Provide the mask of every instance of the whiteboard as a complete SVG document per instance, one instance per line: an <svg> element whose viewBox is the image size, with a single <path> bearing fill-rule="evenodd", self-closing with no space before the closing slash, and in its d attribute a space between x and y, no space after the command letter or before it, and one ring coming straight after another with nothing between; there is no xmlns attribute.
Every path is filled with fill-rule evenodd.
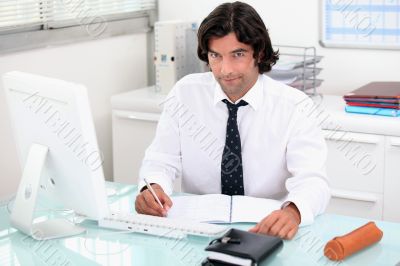
<svg viewBox="0 0 400 266"><path fill-rule="evenodd" d="M364 48L387 49L400 49L400 0L321 0L320 25L320 42L323 47L345 47Z"/></svg>

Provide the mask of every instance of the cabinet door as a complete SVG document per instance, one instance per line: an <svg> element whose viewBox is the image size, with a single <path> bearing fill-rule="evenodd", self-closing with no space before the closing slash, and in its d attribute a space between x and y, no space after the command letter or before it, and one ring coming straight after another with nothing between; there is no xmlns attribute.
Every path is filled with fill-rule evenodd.
<svg viewBox="0 0 400 266"><path fill-rule="evenodd" d="M384 220L396 222L400 222L400 137L387 137L386 140L385 176L384 193Z"/></svg>
<svg viewBox="0 0 400 266"><path fill-rule="evenodd" d="M324 130L325 139L327 140L328 149L327 172L333 192L332 199L327 211L340 214L351 215L369 218L382 219L383 202L382 198L383 192L384 164L384 136L349 132Z"/></svg>

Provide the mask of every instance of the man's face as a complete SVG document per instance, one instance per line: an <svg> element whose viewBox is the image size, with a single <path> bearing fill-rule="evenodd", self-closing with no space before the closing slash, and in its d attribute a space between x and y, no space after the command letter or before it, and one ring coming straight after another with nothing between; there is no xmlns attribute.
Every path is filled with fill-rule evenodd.
<svg viewBox="0 0 400 266"><path fill-rule="evenodd" d="M256 82L259 74L257 65L253 56L254 52L251 46L240 42L237 39L235 33L231 33L227 35L219 38L215 37L210 39L208 45L209 50L208 55L209 64L214 76L227 96L233 101L235 101L243 96Z"/></svg>

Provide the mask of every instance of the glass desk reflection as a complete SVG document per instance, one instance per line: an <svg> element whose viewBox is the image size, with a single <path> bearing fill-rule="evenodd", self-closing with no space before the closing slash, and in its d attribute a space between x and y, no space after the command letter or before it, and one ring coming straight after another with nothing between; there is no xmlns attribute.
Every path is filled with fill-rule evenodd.
<svg viewBox="0 0 400 266"><path fill-rule="evenodd" d="M72 237L45 241L36 241L12 228L9 223L9 213L13 201L0 205L0 265L128 265L200 265L207 255L204 249L212 239L210 238L189 236L182 239L170 239L137 233L110 230L99 228L95 222L85 221L80 224L87 228L87 233ZM365 265L395 265L400 262L400 224L381 221L376 221L377 225L384 233L382 240L378 243L340 262L333 262L323 256L323 249L326 243L335 236L345 234L366 223L366 219L328 214L318 216L313 225L301 227L293 240L285 241L283 246L264 261L261 265ZM137 192L136 186L113 183L107 183L109 195L109 202L111 210L129 211L134 212L134 202ZM37 209L37 219L45 219L50 216L71 216L71 212L56 210ZM231 224L232 227L246 230L255 224L249 223Z"/></svg>

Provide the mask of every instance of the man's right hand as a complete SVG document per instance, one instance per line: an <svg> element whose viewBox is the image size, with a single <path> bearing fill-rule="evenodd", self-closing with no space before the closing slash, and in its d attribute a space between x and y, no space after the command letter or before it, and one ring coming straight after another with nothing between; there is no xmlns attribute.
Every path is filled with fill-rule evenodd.
<svg viewBox="0 0 400 266"><path fill-rule="evenodd" d="M158 216L166 216L168 211L172 206L172 202L168 195L164 192L161 186L157 184L151 184L152 187L163 206L162 209L152 194L147 188L137 195L135 203L135 208L137 213Z"/></svg>

